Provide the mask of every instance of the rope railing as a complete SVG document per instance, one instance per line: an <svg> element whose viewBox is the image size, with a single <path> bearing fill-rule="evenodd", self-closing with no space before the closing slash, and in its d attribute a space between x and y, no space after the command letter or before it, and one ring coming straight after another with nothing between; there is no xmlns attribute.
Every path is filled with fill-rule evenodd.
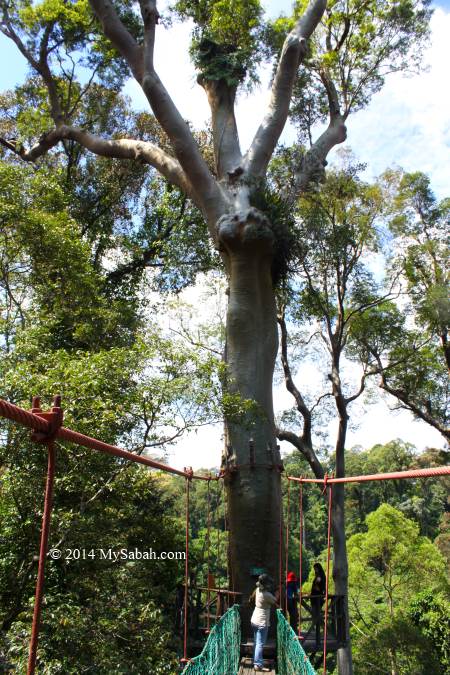
<svg viewBox="0 0 450 675"><path fill-rule="evenodd" d="M55 434L55 438L67 441L83 447L115 456L156 469L184 477L190 479L194 479L207 481L212 480L218 480L219 476L206 476L194 474L191 470L180 470L170 466L143 456L124 450L116 446L104 442L86 435L61 426ZM51 432L51 423L37 413L27 411L0 398L0 416L13 421L32 430L40 432L45 435ZM33 406L34 411L38 406ZM35 402L39 400L34 399Z"/></svg>
<svg viewBox="0 0 450 675"><path fill-rule="evenodd" d="M450 466L435 467L420 469L416 469L394 472L341 477L327 477L326 479L316 478L311 478L288 476L288 480L301 483L334 484L356 482L364 482L388 480L395 480L421 478L436 477L450 475Z"/></svg>
<svg viewBox="0 0 450 675"><path fill-rule="evenodd" d="M32 439L47 446L49 459L43 521L42 528L35 603L27 674L33 675L35 670L44 580L44 572L52 507L52 497L55 468L55 439L68 441L84 447L111 455L155 469L184 477L187 484L186 517L186 550L188 554L189 526L189 484L192 479L208 481L219 480L226 475L226 471L216 476L195 475L192 469L185 467L183 471L146 457L129 452L118 447L63 427L63 412L60 405L62 397L56 396L50 412L42 412L38 398L34 397L32 411L25 410L0 398L0 416L33 430ZM240 651L240 618L237 604L228 610L212 630L201 654L190 661L186 658L187 644L187 600L185 596L184 628L184 660L187 664L183 672L189 675L234 675L238 672ZM335 478L326 476L322 479L289 476L288 481L300 482L300 492L303 483L321 483L329 497L327 580L329 576L331 495L331 485L338 483L424 478L450 475L450 466L445 466L396 472ZM278 609L278 674L283 675L300 674L313 675L314 671L295 634ZM279 551L280 557L279 582L281 591L282 555L282 523L280 519L280 532ZM325 616L324 655L324 672L326 672L326 629L327 621ZM300 512L300 549L301 554L302 525ZM187 590L188 571L186 562L185 585ZM286 555L288 551L288 534L286 533ZM300 511L302 507L300 497Z"/></svg>
<svg viewBox="0 0 450 675"><path fill-rule="evenodd" d="M234 604L221 618L211 630L201 653L189 661L183 671L183 675L237 675L239 669L241 634L239 606Z"/></svg>
<svg viewBox="0 0 450 675"><path fill-rule="evenodd" d="M56 454L55 440L59 439L68 441L80 446L114 456L155 469L184 477L186 481L186 544L184 622L184 660L186 660L187 646L187 593L189 550L189 494L190 480L195 479L209 481L218 480L223 476L208 476L196 475L189 466L182 471L157 461L124 450L118 447L63 427L63 411L61 407L61 396L54 396L53 406L50 412L45 412L41 409L39 397L33 397L33 406L30 412L0 398L0 417L10 420L32 430L31 438L40 444L47 445L48 455L48 467L38 566L38 570L27 671L27 675L35 674L41 613L44 590L45 566L47 555L52 508L52 501L54 482Z"/></svg>
<svg viewBox="0 0 450 675"><path fill-rule="evenodd" d="M277 675L284 675L317 675L300 643L296 634L285 618L281 610L277 609Z"/></svg>

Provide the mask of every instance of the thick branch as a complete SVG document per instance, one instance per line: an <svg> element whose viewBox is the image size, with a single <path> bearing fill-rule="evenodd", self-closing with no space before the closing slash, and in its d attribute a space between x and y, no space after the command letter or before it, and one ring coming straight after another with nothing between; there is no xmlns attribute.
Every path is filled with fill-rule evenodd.
<svg viewBox="0 0 450 675"><path fill-rule="evenodd" d="M346 400L342 392L342 386L341 382L339 361L334 354L333 359L332 371L328 377L332 384L332 391L338 413L340 420L348 421L348 416Z"/></svg>
<svg viewBox="0 0 450 675"><path fill-rule="evenodd" d="M213 81L200 77L199 82L206 92L211 111L215 160L217 173L220 178L242 174L243 169L240 167L242 160L234 108L235 102L236 88L228 86L224 80Z"/></svg>
<svg viewBox="0 0 450 675"><path fill-rule="evenodd" d="M143 73L142 48L136 41L126 28L118 16L112 3L108 0L89 0L93 10L100 22L106 35L128 64L136 80L141 83Z"/></svg>
<svg viewBox="0 0 450 675"><path fill-rule="evenodd" d="M326 0L313 0L286 39L284 43L273 83L268 111L255 136L246 158L246 168L252 176L263 176L287 120L292 92L299 65L306 53L307 42L319 23L326 8Z"/></svg>
<svg viewBox="0 0 450 675"><path fill-rule="evenodd" d="M440 432L449 443L450 441L450 430L440 423L431 415L426 411L420 408L417 404L413 402L403 390L395 389L389 385L383 373L381 377L380 387L403 403L404 407L408 409L417 417L421 419Z"/></svg>
<svg viewBox="0 0 450 675"><path fill-rule="evenodd" d="M188 196L192 196L193 190L180 165L176 160L152 143L130 139L106 140L83 130L66 125L61 125L43 136L30 150L26 150L22 147L16 147L13 143L0 139L0 143L17 154L25 161L34 161L43 155L62 140L67 139L75 141L96 155L113 158L139 160L154 167L170 182L181 188Z"/></svg>
<svg viewBox="0 0 450 675"><path fill-rule="evenodd" d="M104 33L127 61L135 78L141 86L158 121L170 139L176 156L184 170L196 195L196 201L206 216L212 236L215 235L215 223L225 210L221 192L198 148L187 123L182 117L154 69L153 58L155 35L155 27L159 17L155 0L140 0L141 11L144 24L144 50L140 47L126 29L109 0L89 0L102 25Z"/></svg>
<svg viewBox="0 0 450 675"><path fill-rule="evenodd" d="M324 478L324 471L322 466L311 446L307 445L301 437L290 431L277 428L276 432L278 440L289 442L302 453L310 466L314 474L318 478Z"/></svg>
<svg viewBox="0 0 450 675"><path fill-rule="evenodd" d="M339 100L335 86L328 74L322 71L321 79L326 91L328 99L330 115L330 120L327 128L315 142L307 152L303 158L299 172L296 177L294 194L296 195L307 190L309 185L313 181L318 182L322 177L327 155L334 146L343 142L346 140L346 128L343 117L340 111Z"/></svg>

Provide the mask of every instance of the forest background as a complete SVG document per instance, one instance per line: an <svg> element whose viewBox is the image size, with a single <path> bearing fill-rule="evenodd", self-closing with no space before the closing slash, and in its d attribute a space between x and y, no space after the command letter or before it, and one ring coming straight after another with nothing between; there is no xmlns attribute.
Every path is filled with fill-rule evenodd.
<svg viewBox="0 0 450 675"><path fill-rule="evenodd" d="M220 423L224 407L239 415L247 402L222 397L222 370L224 288L219 274L211 272L216 255L205 242L203 221L192 205L146 167L117 167L113 160L82 159L73 145L30 168L2 149L0 182L3 198L1 208L1 396L28 408L31 394L40 393L48 406L53 392L62 392L67 425L138 452L164 453L189 430ZM391 672L393 654L398 673L445 673L449 667L447 579L450 539L446 483L441 480L348 488L346 497L353 649L356 673ZM49 565L40 657L46 673L175 672L178 641L172 636L175 588L183 576L180 564L163 562L108 564L98 561L69 564L63 560ZM72 548L143 548L150 545L156 550L181 550L183 546L180 482L63 445L59 450L52 546ZM0 572L1 668L22 672L26 660L46 459L21 431L2 423ZM401 224L418 222L407 212L415 198L422 197L435 224L445 223L445 170L441 158L440 105L430 112L436 137L420 157L420 142L409 155L390 139L384 139L384 148L391 145L395 161L411 172L406 177L394 172L384 181L397 199L382 226L388 228L396 217L396 237L411 235ZM411 423L411 416L395 435L403 439L375 445L371 431L363 430L364 443L347 451L347 473L368 473L438 465L449 462L441 434L424 421ZM354 191L381 184L373 179L394 162L374 150L375 140L358 141L358 121L350 139L358 158L344 153L329 173L351 190L337 197L344 211L354 206ZM21 136L40 131L42 95L35 80L15 85L20 76L12 67L1 100L3 129ZM325 507L319 492L312 488L306 502L305 585L313 559L322 559L325 542ZM206 487L193 486L193 568L198 581L206 575ZM438 386L426 386L424 410L442 425L446 420L441 370L433 352L423 373L413 375ZM214 538L218 544L215 575L225 583L226 514L221 494L214 495ZM216 431L214 442L197 436L180 450L178 462L217 469L220 449L212 459L210 449L197 460L194 449L221 443ZM332 471L333 412L324 407L317 422L321 461ZM150 116L133 114L125 100L112 101L122 125L154 132ZM433 335L433 323L415 299L413 277L407 304L395 309L412 312ZM308 365L295 363L295 349L290 358L302 380L320 371L320 355L311 353ZM208 303L215 313L213 324L197 308L206 281L216 292ZM361 136L386 103L375 98L371 109L361 112ZM309 470L296 453L285 455L286 470L297 476ZM384 252L380 246L368 271L378 280L384 273ZM307 237L315 235L305 200L301 212ZM423 429L417 448L405 441L412 426ZM280 421L295 426L294 413L279 405ZM449 15L441 9L433 29L437 34ZM198 129L199 141L208 148L208 131ZM294 526L289 550L299 550ZM368 390L372 402L379 398L377 385ZM179 222L190 222L189 239ZM302 321L296 340L305 339ZM439 230L433 232L437 246L441 245ZM294 321L288 324L295 343ZM311 386L310 397L322 395ZM361 407L355 419L371 408ZM299 565L294 553L289 566Z"/></svg>

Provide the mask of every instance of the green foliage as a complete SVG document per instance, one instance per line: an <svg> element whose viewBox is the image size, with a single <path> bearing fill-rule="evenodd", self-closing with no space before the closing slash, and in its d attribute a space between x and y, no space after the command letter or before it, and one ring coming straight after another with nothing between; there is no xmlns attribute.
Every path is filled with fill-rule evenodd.
<svg viewBox="0 0 450 675"><path fill-rule="evenodd" d="M81 229L69 214L67 196L62 188L58 172L33 172L31 168L0 163L0 191L2 196L0 235L4 243L6 255L3 281L14 297L15 289L7 278L10 268L15 268L14 281L23 289L28 286L28 299L34 298L34 305L19 307L23 323L25 315L36 343L44 346L42 339L53 348L92 348L129 343L138 325L136 300L117 297L114 301L106 295L104 278L92 266L90 246L83 239Z"/></svg>
<svg viewBox="0 0 450 675"><path fill-rule="evenodd" d="M399 674L441 675L447 668L447 648L448 581L444 557L436 545L423 535L434 538L439 529L439 519L445 509L448 490L446 478L434 480L385 481L347 485L345 494L346 534L358 533L348 539L350 583L349 595L352 636L352 650L356 672L370 674L378 671L390 675L394 658ZM356 475L441 465L449 461L445 451L431 450L418 454L415 448L403 442L398 441L366 450L346 451L346 469L348 474ZM312 579L309 565L318 560L324 564L326 559L326 502L318 485L303 486L304 530L306 545L303 550L303 589L309 593ZM289 568L298 571L298 490L291 483L290 506ZM304 459L296 452L285 458L285 468L289 475L311 475ZM330 472L334 467L322 456L323 469ZM286 518L287 490L285 485L283 498Z"/></svg>
<svg viewBox="0 0 450 675"><path fill-rule="evenodd" d="M439 204L430 190L429 179L423 174L405 174L400 171L387 171L380 182L385 208L384 218L390 230L390 251L386 282L398 287L398 294L403 296L402 303L385 302L369 308L366 314L354 322L350 338L350 348L356 356L382 374L384 388L399 399L402 405L412 411L415 416L424 419L445 433L449 414L448 383L447 367L450 362L450 352L448 344L449 308L446 271L448 206L445 199Z"/></svg>
<svg viewBox="0 0 450 675"><path fill-rule="evenodd" d="M310 140L311 126L320 121L325 121L329 111L326 89L324 85L326 79L333 81L338 95L341 111L345 118L350 112L366 107L372 95L381 89L388 74L401 71L416 71L422 67L422 52L429 35L428 25L431 14L430 1L404 0L390 0L362 2L358 0L329 2L320 26L311 38L308 56L301 67L291 108L291 115L299 131L302 143ZM281 17L270 23L266 33L266 43L270 54L278 54L286 34L293 28L294 22L305 10L308 3L303 0L297 0L292 17Z"/></svg>
<svg viewBox="0 0 450 675"><path fill-rule="evenodd" d="M120 560L116 563L100 558L99 550L152 550L156 552L182 550L182 541L178 534L176 523L169 514L170 503L147 471L135 467L125 468L112 458L104 458L95 464L86 455L80 463L80 457L61 448L58 452L58 464L50 546L58 546L65 556L47 563L45 604L43 610L37 665L47 673L77 673L94 668L97 673L128 672L131 662L138 671L172 673L176 665L171 627L168 618L176 579L182 576L183 563L157 560L141 561ZM29 462L28 470L11 460L2 484L0 592L0 614L3 626L2 640L5 662L17 672L21 671L27 658L36 568L33 558L38 546L38 519L43 497L42 486L46 454L27 447ZM76 549L85 550L86 559L64 560L67 552Z"/></svg>
<svg viewBox="0 0 450 675"><path fill-rule="evenodd" d="M239 415L245 405L238 397L222 398L220 359L209 350L201 350L186 339L163 335L147 318L144 325L142 296L146 271L154 263L155 274L146 281L153 288L178 291L196 277L200 253L207 270L212 255L204 240L204 223L189 203L147 168L87 157L68 143L66 156L52 154L37 168L0 161L0 187L3 198L0 209L0 351L0 387L3 397L28 408L31 394L40 393L45 410L53 393L62 393L66 425L139 453L163 450L188 429L222 417L224 405ZM140 671L170 674L176 670L177 639L173 637L173 603L176 584L182 579L184 561L113 562L91 558L80 561L49 561L38 665L50 673L76 673L94 668L97 673ZM183 544L179 480L172 498L166 496L163 479L153 479L147 470L130 467L124 462L92 451L60 445L57 450L57 473L50 545L66 549L110 549L182 551ZM27 433L0 422L0 588L1 662L20 672L27 655L46 464L46 454L29 441ZM37 108L44 102L40 92L33 87L11 95L21 126L19 104L25 110L35 94ZM135 120L144 138L154 138L155 127L148 115ZM221 543L220 574L225 578L225 540L223 520L216 528ZM126 128L125 102L112 96L109 102ZM95 115L95 102L88 98L81 114ZM178 275L170 268L169 264L186 263L186 270ZM96 120L102 131L110 124L107 116ZM42 120L28 133L38 135Z"/></svg>
<svg viewBox="0 0 450 675"><path fill-rule="evenodd" d="M39 62L41 44L44 44L51 59L52 70L57 80L72 80L71 85L79 86L82 81L86 79L86 69L95 76L96 81L119 91L129 71L123 59L111 45L100 30L98 21L94 18L89 2L85 0L75 0L68 2L61 0L42 0L36 3L26 0L15 0L2 3L1 9L6 21L14 26L14 31L22 41L26 50L35 63ZM127 0L126 2L116 3L116 10L129 31L137 38L142 37L142 27L133 9L133 0Z"/></svg>
<svg viewBox="0 0 450 675"><path fill-rule="evenodd" d="M392 620L382 621L375 625L370 627L370 633L360 634L353 639L353 661L358 673L365 675L372 675L376 672L385 675L391 675L393 667L399 675L440 675L445 673L436 655L430 651L429 639L407 619L402 616L397 616Z"/></svg>
<svg viewBox="0 0 450 675"><path fill-rule="evenodd" d="M251 81L256 79L256 67L260 58L258 51L261 39L261 25L262 8L259 0L202 0L198 2L190 0L177 0L172 9L176 16L182 19L192 19L195 23L191 52L195 66L206 80L218 81L223 80L231 87L235 87L243 82L248 73Z"/></svg>
<svg viewBox="0 0 450 675"><path fill-rule="evenodd" d="M316 318L325 324L330 320L333 327L338 318L347 325L346 330L351 330L351 321L362 314L367 305L371 304L376 288L365 263L365 255L378 249L377 219L382 211L381 194L377 188L363 183L357 176L362 167L351 163L339 171L330 171L321 191L302 196L298 206L298 224L296 230L297 237L302 242L298 267L301 289L296 298L297 307L294 311L298 317Z"/></svg>
<svg viewBox="0 0 450 675"><path fill-rule="evenodd" d="M275 238L275 247L272 265L272 278L275 286L280 286L295 269L295 261L301 249L298 243L298 236L295 227L295 221L290 207L285 198L276 190L271 189L268 184L252 191L251 200L252 205L264 213L271 223Z"/></svg>
<svg viewBox="0 0 450 675"><path fill-rule="evenodd" d="M440 668L437 672L446 673L450 666L450 604L448 599L442 595L436 595L429 591L425 591L417 596L411 604L409 614L412 621L420 630L426 638L428 642L427 654L432 653L435 658L439 661Z"/></svg>
<svg viewBox="0 0 450 675"><path fill-rule="evenodd" d="M407 517L413 520L419 525L421 534L433 540L438 534L440 520L446 503L447 493L447 481L445 477L431 480L413 480L385 481L349 484L346 489L346 530L349 535L365 530L365 521L367 514L376 510L382 503L387 503L399 510ZM348 449L346 455L346 470L349 475L360 475L384 472L405 471L411 469L445 465L448 461L448 452L430 449L419 455L414 447L397 439L385 445L377 445L368 450Z"/></svg>
<svg viewBox="0 0 450 675"><path fill-rule="evenodd" d="M423 653L428 637L409 618L405 608L415 597L420 588L431 593L436 593L447 589L444 560L435 546L427 539L419 535L419 527L390 505L383 504L366 517L367 533L353 535L348 542L348 549L350 576L349 601L354 623L359 630L352 634L356 645L355 656L355 668L360 672L366 673L373 672L374 662L378 664L382 672L389 673L394 666L400 674L429 672L440 673L440 665L436 653L428 654L426 660Z"/></svg>
<svg viewBox="0 0 450 675"><path fill-rule="evenodd" d="M393 261L394 268L401 271L407 283L408 292L419 322L428 329L439 334L446 330L450 322L450 302L448 296L448 279L446 273L448 253L448 222L450 214L450 204L447 198L439 203L431 190L429 178L423 172L409 173L389 171L383 176L388 193L391 197L389 225L397 245Z"/></svg>

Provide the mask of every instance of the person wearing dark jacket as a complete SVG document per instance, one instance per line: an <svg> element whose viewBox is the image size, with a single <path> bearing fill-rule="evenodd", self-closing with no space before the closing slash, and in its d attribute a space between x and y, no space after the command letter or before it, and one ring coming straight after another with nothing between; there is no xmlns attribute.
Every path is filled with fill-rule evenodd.
<svg viewBox="0 0 450 675"><path fill-rule="evenodd" d="M326 590L326 576L322 566L320 563L314 563L314 577L311 589L311 611L313 624L316 628L316 642L319 641L320 632L321 610L324 603L324 599Z"/></svg>

